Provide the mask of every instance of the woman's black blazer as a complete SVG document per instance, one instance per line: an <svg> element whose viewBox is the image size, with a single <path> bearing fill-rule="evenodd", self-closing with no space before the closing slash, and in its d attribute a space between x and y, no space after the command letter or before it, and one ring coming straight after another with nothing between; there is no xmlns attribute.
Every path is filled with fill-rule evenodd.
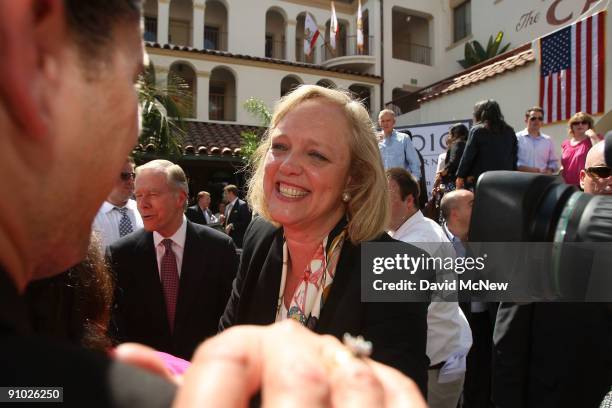
<svg viewBox="0 0 612 408"><path fill-rule="evenodd" d="M426 355L427 322L427 303L367 303L361 301L360 262L360 246L355 246L348 241L344 243L329 296L313 329L316 333L329 334L341 339L344 333L363 336L373 342L373 359L393 367L412 378L426 396L427 374L429 360ZM220 330L239 324L267 325L275 321L278 296L282 271L283 230L259 218L255 218L246 231L241 261L238 274L233 284L232 294L220 322ZM329 241L344 227L342 222L332 232ZM385 234L375 241L396 242Z"/></svg>

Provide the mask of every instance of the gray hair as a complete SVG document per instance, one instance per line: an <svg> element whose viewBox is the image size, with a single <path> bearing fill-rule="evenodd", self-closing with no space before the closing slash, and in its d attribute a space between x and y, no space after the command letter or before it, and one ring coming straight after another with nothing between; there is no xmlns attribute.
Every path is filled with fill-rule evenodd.
<svg viewBox="0 0 612 408"><path fill-rule="evenodd" d="M136 175L137 175L144 170L155 170L163 173L166 175L168 184L171 188L177 191L184 191L188 196L189 192L187 178L182 168L178 165L167 160L157 159L158 160L153 160L143 165L137 167L135 170Z"/></svg>

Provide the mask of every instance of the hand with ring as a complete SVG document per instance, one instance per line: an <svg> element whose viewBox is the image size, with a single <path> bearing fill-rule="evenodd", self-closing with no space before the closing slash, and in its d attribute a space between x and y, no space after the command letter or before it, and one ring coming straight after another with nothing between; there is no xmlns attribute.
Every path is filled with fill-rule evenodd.
<svg viewBox="0 0 612 408"><path fill-rule="evenodd" d="M319 407L338 406L365 407L427 407L416 384L398 371L366 358L361 358L333 337L317 335L294 322L288 320L271 326L241 326L233 327L205 342L199 347L185 376L175 403L176 407L209 406L242 407L248 406L250 399L257 391L261 391L263 406Z"/></svg>

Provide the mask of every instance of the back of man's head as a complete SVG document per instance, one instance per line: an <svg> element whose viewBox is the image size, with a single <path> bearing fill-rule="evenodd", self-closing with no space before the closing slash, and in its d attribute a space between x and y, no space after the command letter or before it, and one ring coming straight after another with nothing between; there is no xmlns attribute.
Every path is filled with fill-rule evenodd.
<svg viewBox="0 0 612 408"><path fill-rule="evenodd" d="M393 180L399 186L400 197L402 201L406 200L408 196L412 196L413 198L414 207L418 209L418 205L420 193L419 184L413 175L405 169L398 167L387 169L386 171L386 175L389 180Z"/></svg>
<svg viewBox="0 0 612 408"><path fill-rule="evenodd" d="M140 0L80 0L48 1L0 1L0 135L3 147L0 151L0 173L6 175L0 183L0 192L4 198L0 206L0 262L21 290L32 277L40 278L58 273L79 262L86 253L92 220L97 210L110 191L129 152L135 143L138 132L137 100L134 90L134 82L142 68L143 52L140 28Z"/></svg>
<svg viewBox="0 0 612 408"><path fill-rule="evenodd" d="M447 225L447 226L453 235L458 236L463 240L469 229L469 224L471 220L471 212L474 194L471 191L463 189L458 190L454 190L445 194L442 199L440 205L441 214Z"/></svg>

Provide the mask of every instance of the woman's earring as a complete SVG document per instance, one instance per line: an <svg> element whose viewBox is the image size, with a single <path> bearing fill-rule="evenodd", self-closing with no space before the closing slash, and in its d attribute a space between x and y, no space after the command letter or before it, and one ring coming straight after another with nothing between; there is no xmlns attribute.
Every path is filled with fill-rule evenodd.
<svg viewBox="0 0 612 408"><path fill-rule="evenodd" d="M346 203L348 203L350 201L351 197L350 193L346 192L345 191L342 195L342 201Z"/></svg>

